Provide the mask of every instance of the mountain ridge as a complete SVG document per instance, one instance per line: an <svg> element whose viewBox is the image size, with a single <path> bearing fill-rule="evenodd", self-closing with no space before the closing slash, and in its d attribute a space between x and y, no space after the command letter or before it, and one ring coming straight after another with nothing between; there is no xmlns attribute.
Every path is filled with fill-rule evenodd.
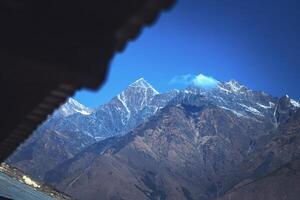
<svg viewBox="0 0 300 200"><path fill-rule="evenodd" d="M130 199L134 198L145 199L174 198L174 194L177 198L194 199L210 199L230 189L234 185L245 178L267 173L276 167L278 160L284 155L282 151L278 153L273 167L261 168L269 157L268 149L265 155L253 153L255 149L270 147L256 144L256 135L267 137L276 137L270 141L276 141L275 145L282 145L276 140L277 135L281 142L285 136L270 134L274 130L261 128L255 120L250 121L239 118L231 112L225 110L213 105L191 105L181 104L166 106L145 123L126 135L115 138L110 138L95 144L79 154L73 159L58 167L47 175L48 181L54 185L58 185L60 189L79 198L84 198L78 192L80 188L88 193L87 199L96 199L95 197L100 195L108 198L121 198ZM251 156L258 156L255 166L244 161L244 156ZM296 144L300 143L299 130L288 126L295 132L289 138L298 137ZM96 180L103 176L109 178L110 183L102 184ZM138 187L116 187L119 180L127 185L138 185ZM286 121L279 126L284 128L286 123L296 124L300 121L300 117L294 117L298 122ZM111 193L107 193L110 189L110 184L120 196L115 196ZM174 183L181 185L181 190L177 191L172 189ZM96 191L88 187L89 183L102 189ZM188 178L186 172L192 173L194 178L190 177L187 183L183 177ZM292 149L283 151L287 153L293 150L299 154L300 150L296 150L291 145ZM237 171L243 167L250 168L246 171ZM131 196L125 193L124 189L130 191ZM193 118L193 125L189 122ZM80 166L84 162L87 166ZM179 173L179 177L172 175ZM112 175L107 177L111 170ZM289 158L282 162L288 162ZM168 180L171 176L173 181ZM183 166L183 171L179 170ZM199 113L201 118L198 120ZM232 127L234 123L236 128ZM293 116L297 116L296 112ZM206 179L214 179L209 181Z"/></svg>
<svg viewBox="0 0 300 200"><path fill-rule="evenodd" d="M299 108L296 101L286 96L280 98L272 96L263 92L251 90L233 80L219 84L214 88L207 89L191 86L181 90L174 90L164 93L160 93L144 79L138 79L107 103L91 110L72 99L67 102L77 106L71 112L77 109L81 112L76 112L66 116L58 113L63 111L59 110L40 127L31 139L21 147L8 161L28 173L41 180L53 182L65 190L66 181L75 181L68 179L56 182L49 177L63 178L65 174L70 173L70 177L76 176L76 171L68 172L69 168L64 166L76 164L76 158L82 159L81 165L74 167L78 170L93 166L89 160L89 155L101 160L106 158L108 163L100 163L114 168L112 163L116 163L121 167L115 157L121 150L125 164L124 169L128 175L133 171L138 170L133 176L140 177L136 180L130 179L139 189L135 187L131 188L138 197L143 199L150 192L154 199L166 195L165 191L159 189L160 185L153 187L153 167L148 174L140 173L141 168L136 168L126 161L127 155L126 151L132 152L140 159L153 166L159 163L156 159L163 155L156 151L160 148L166 157L169 153L168 145L170 146L171 154L178 155L180 159L186 160L183 155L195 157L201 165L195 165L201 171L208 170L212 176L217 172L213 170L215 164L218 170L222 170L215 161L222 155L222 151L226 149L228 158L237 158L232 164L227 162L228 168L237 168L237 162L242 163L242 157L255 152L257 140L269 137L291 118ZM237 181L234 177L230 177L230 183L223 184L223 190L219 188L218 184L205 180L211 189L203 188L206 198L212 198L216 191L223 192ZM185 185L178 191L171 195L179 195L184 197L193 196L197 190L190 191L192 186L182 180ZM165 135L153 124L157 119L166 130ZM175 170L171 163L177 161L173 159L165 162L169 171ZM87 161L85 154L87 149L100 145L94 153L88 153ZM196 155L200 150L200 156L208 153L206 158L199 159ZM167 123L169 119L164 117L174 118L177 123ZM156 141L157 145L149 146L149 141ZM158 143L156 138L161 138L165 143ZM143 126L146 131L145 135L141 134ZM207 158L209 165L211 169L206 169ZM126 183L126 176L122 180L115 179ZM267 157L257 158L259 162ZM217 143L223 150L216 148ZM142 155L135 150L142 150ZM195 163L191 160L187 160L188 163ZM178 132L174 135L170 134L174 131ZM147 161L143 156L151 158ZM134 149L127 146L134 145ZM172 145L180 147L174 149ZM234 143L234 148L229 143ZM180 174L186 178L186 174ZM239 174L239 178L245 178ZM69 192L73 193L72 187ZM172 178L171 174L165 172ZM133 134L140 131L140 134ZM114 182L110 184L118 184Z"/></svg>

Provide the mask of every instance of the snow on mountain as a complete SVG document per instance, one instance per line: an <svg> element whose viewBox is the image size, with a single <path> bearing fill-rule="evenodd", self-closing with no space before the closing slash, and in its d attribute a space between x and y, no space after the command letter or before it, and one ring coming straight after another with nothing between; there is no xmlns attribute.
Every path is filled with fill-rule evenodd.
<svg viewBox="0 0 300 200"><path fill-rule="evenodd" d="M84 115L90 115L93 111L92 109L85 106L79 103L79 102L72 98L69 98L66 103L61 106L58 110L63 116L67 116L71 115L75 113L80 113Z"/></svg>
<svg viewBox="0 0 300 200"><path fill-rule="evenodd" d="M215 88L210 89L206 89L193 86L187 88L183 90L172 90L166 93L160 93L142 77L131 84L123 91L113 98L107 103L100 106L94 110L88 108L71 98L58 111L63 114L63 119L55 123L55 128L59 131L73 129L100 140L117 135L123 135L143 122L156 113L156 112L170 103L186 101L195 103L208 102L226 110L233 112L236 116L251 118L258 120L270 120L277 124L276 113L277 106L279 99L263 92L254 91L234 80L226 82L219 82ZM288 97L291 107L296 108L300 107L300 103Z"/></svg>
<svg viewBox="0 0 300 200"><path fill-rule="evenodd" d="M272 109L270 108L274 107L275 104L271 102L270 101L268 106L260 104L261 103L256 103L257 105L265 109Z"/></svg>
<svg viewBox="0 0 300 200"><path fill-rule="evenodd" d="M234 80L226 82L219 82L215 88L207 89L192 86L182 90L174 90L164 93L160 93L150 84L143 78L141 78L131 84L107 103L102 105L95 109L91 109L83 105L71 98L54 113L39 129L40 133L50 130L61 132L71 131L85 135L84 137L92 138L98 141L112 136L125 134L129 131L147 120L162 108L169 104L176 104L184 102L196 104L200 104L207 103L212 104L231 112L240 117L246 117L261 121L268 120L273 122L277 127L278 123L278 113L280 113L281 119L284 115L282 111L290 109L296 109L300 107L300 103L286 96L281 102L280 110L278 106L279 99L263 92L254 91L249 89L245 86Z"/></svg>
<svg viewBox="0 0 300 200"><path fill-rule="evenodd" d="M123 106L126 110L128 112L128 116L137 112L141 110L146 106L150 104L151 100L153 99L155 95L159 94L159 92L143 78L141 78L131 84L123 91L118 95L117 94L117 99L121 102Z"/></svg>
<svg viewBox="0 0 300 200"><path fill-rule="evenodd" d="M218 88L212 89L191 88L181 91L174 91L170 94L173 98L151 118L133 129L126 135L111 138L98 142L82 151L78 156L58 166L53 170L46 174L46 180L66 192L79 199L87 199L85 193L89 194L90 199L96 199L100 196L106 196L108 200L113 198L134 199L166 199L216 199L238 183L246 184L255 180L260 180L268 174L273 174L280 166L284 166L299 155L299 132L300 112L294 112L289 99L285 97L278 99L261 92L254 91L241 87L236 82L234 88L225 84L221 88L226 88L230 93ZM163 99L163 94L156 94L145 109L159 104L154 103L154 99ZM130 104L127 98L121 99L130 111ZM103 184L103 178L108 176L109 184ZM116 103L122 104L117 98ZM180 186L188 189L181 190ZM137 115L142 116L141 111ZM119 196L115 196L117 192Z"/></svg>
<svg viewBox="0 0 300 200"><path fill-rule="evenodd" d="M232 112L240 117L244 117L253 118L257 120L264 120L268 118L273 120L274 116L273 115L278 98L272 96L262 92L254 91L234 80L231 80L227 82L219 82L215 88L210 89L206 89L194 87L190 87L182 91L180 95L176 98L180 101L184 99L190 103L192 101L197 104L205 102L212 104L224 109Z"/></svg>
<svg viewBox="0 0 300 200"><path fill-rule="evenodd" d="M294 109L296 109L300 108L300 102L297 101L289 97L290 96L286 94L286 95L281 98L285 100L284 101L286 105L286 106L291 107Z"/></svg>
<svg viewBox="0 0 300 200"><path fill-rule="evenodd" d="M250 91L246 86L242 85L238 82L234 80L230 80L230 81L222 83L221 81L217 86L218 89L223 91L227 93L239 93L243 94L248 91Z"/></svg>
<svg viewBox="0 0 300 200"><path fill-rule="evenodd" d="M90 126L88 131L92 131L95 137L104 137L104 138L113 136L118 133L122 134L134 127L143 121L140 114L143 110L143 109L149 105L154 97L159 94L148 82L141 78L128 86L127 88L107 103L98 107L88 120L91 121Z"/></svg>
<svg viewBox="0 0 300 200"><path fill-rule="evenodd" d="M143 88L145 92L146 91L151 90L153 93L158 94L160 93L155 89L154 89L152 85L147 82L144 78L141 78L129 85L129 87L132 87Z"/></svg>
<svg viewBox="0 0 300 200"><path fill-rule="evenodd" d="M300 102L295 101L297 100L291 99L290 100L291 104L295 107L296 107L300 108Z"/></svg>
<svg viewBox="0 0 300 200"><path fill-rule="evenodd" d="M263 116L264 116L261 112L254 108L253 107L242 104L238 104L240 105L246 109L246 111L250 112L256 115Z"/></svg>
<svg viewBox="0 0 300 200"><path fill-rule="evenodd" d="M113 136L117 134L120 135L124 134L146 120L156 112L160 108L165 106L171 98L175 95L174 91L167 93L161 94L150 84L143 78L141 78L131 84L123 91L113 98L107 103L100 106L85 116L81 111L68 116L57 124L56 127L60 127L60 129L64 129L66 127L79 130L82 132L92 136L97 140L101 140Z"/></svg>
<svg viewBox="0 0 300 200"><path fill-rule="evenodd" d="M223 86L224 88L224 85L226 89L233 92L242 92L242 94L244 90L248 90L247 89L244 85L242 85L238 82L234 80L230 80L230 81L224 83ZM219 87L221 87L220 85L219 83Z"/></svg>
<svg viewBox="0 0 300 200"><path fill-rule="evenodd" d="M296 110L300 107L298 102L286 96L281 98L273 97L265 93L251 90L237 82L232 80L228 82L220 83L214 88L206 89L193 86L182 90L174 90L164 93L160 93L150 84L145 79L141 78L131 84L107 103L102 105L95 109L91 109L83 105L71 98L63 105L38 128L30 139L23 145L18 150L11 160L21 165L25 165L29 167L28 171L39 174L41 178L46 171L63 161L63 158L71 158L77 153L88 146L98 141L115 136L121 136L129 132L138 126L148 121L153 115L158 114L163 111L165 107L175 105L195 105L196 107L207 106L217 107L222 109L226 112L231 112L241 120L245 118L250 121L254 121L268 128L276 128L290 116L290 113ZM33 162L25 159L29 151L34 155L33 159L41 161L45 158L38 153L45 150L43 155L54 156L52 163L40 162Z"/></svg>
<svg viewBox="0 0 300 200"><path fill-rule="evenodd" d="M235 110L227 108L222 106L217 106L223 109L231 111L233 113L239 117L243 117L248 118L247 116L243 114L238 112Z"/></svg>

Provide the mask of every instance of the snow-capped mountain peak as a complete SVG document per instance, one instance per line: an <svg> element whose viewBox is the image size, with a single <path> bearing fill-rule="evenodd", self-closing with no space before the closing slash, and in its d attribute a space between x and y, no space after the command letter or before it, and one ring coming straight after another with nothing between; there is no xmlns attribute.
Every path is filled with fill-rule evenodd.
<svg viewBox="0 0 300 200"><path fill-rule="evenodd" d="M231 80L227 82L220 82L217 86L218 89L224 92L229 93L244 93L248 90L247 87L239 83L239 82L235 80Z"/></svg>
<svg viewBox="0 0 300 200"><path fill-rule="evenodd" d="M155 94L159 94L159 92L149 83L142 77L131 84L130 83L129 87L137 87L141 88L148 89L152 90Z"/></svg>
<svg viewBox="0 0 300 200"><path fill-rule="evenodd" d="M71 98L55 113L62 119L60 125L55 124L56 130L64 129L65 124L71 124L74 130L79 130L88 135L93 137L102 139L113 136L117 134L124 134L129 130L137 125L142 123L159 110L170 104L178 104L182 103L196 105L201 105L206 102L228 110L241 117L251 118L257 120L263 120L268 117L273 119L277 112L277 99L265 93L254 91L233 80L226 82L218 83L217 87L212 89L207 89L195 87L189 87L183 90L173 90L169 92L159 94L143 77L134 82L107 103L100 106L94 110L88 108ZM281 108L294 109L300 108L300 103L287 97L283 97Z"/></svg>
<svg viewBox="0 0 300 200"><path fill-rule="evenodd" d="M59 110L64 116L68 116L73 114L76 113L80 113L84 115L90 115L93 111L93 110L83 105L74 99L73 98L69 98L66 103L61 106Z"/></svg>
<svg viewBox="0 0 300 200"><path fill-rule="evenodd" d="M127 113L127 117L131 114L138 112L138 111L143 109L145 106L149 105L152 100L155 96L159 94L159 92L150 84L143 78L141 78L131 84L123 91L118 95L117 96L118 101L120 101L122 106L125 110Z"/></svg>
<svg viewBox="0 0 300 200"><path fill-rule="evenodd" d="M246 88L245 86L240 84L240 83L235 80L231 80L227 82L225 82L225 84L228 88L229 89L235 92L238 92L242 90L242 89L246 89Z"/></svg>

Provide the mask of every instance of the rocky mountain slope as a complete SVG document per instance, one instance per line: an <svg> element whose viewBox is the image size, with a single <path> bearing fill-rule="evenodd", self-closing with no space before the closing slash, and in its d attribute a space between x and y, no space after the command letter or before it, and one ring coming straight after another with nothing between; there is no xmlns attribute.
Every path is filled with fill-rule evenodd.
<svg viewBox="0 0 300 200"><path fill-rule="evenodd" d="M217 200L235 200L233 199L244 200L262 199L271 200L280 200L284 199L291 200L298 200L299 198L300 190L299 186L300 182L300 177L299 173L300 169L300 158L285 165L279 169L268 175L262 178L249 183L242 183L226 193L226 194Z"/></svg>
<svg viewBox="0 0 300 200"><path fill-rule="evenodd" d="M16 167L21 169L35 178L39 180L43 180L45 173L64 161L71 158L78 153L85 147L97 141L91 137L86 135L79 131L66 131L62 132L54 130L46 130L43 132L38 132L36 138L30 139L24 144L20 147L17 150L6 162Z"/></svg>
<svg viewBox="0 0 300 200"><path fill-rule="evenodd" d="M273 139L267 138L259 142L263 143L270 140L263 150L257 151L261 153L251 157L247 163L248 169L244 171L254 171L251 176L248 177L241 181L228 191L221 197L217 200L230 200L234 199L245 200L259 199L270 200L283 200L281 199L294 200L299 199L300 189L299 190L300 176L300 110L298 113L293 115L286 124L278 129L279 134L275 134L272 138ZM252 170L254 166L256 169Z"/></svg>
<svg viewBox="0 0 300 200"><path fill-rule="evenodd" d="M235 81L220 83L213 89L205 89L194 87L190 87L183 90L173 90L169 92L160 94L148 83L144 79L140 79L130 85L122 92L109 102L94 109L87 108L75 101L71 100L46 121L28 141L10 158L9 162L37 178L43 180L56 186L63 191L79 199L98 199L100 195L104 199L201 199L205 200L218 198L230 191L236 186L248 181L253 181L263 177L296 158L299 152L299 114L300 103L286 96L280 98L274 97L263 92L253 91Z"/></svg>
<svg viewBox="0 0 300 200"><path fill-rule="evenodd" d="M97 141L116 135L121 135L126 133L131 129L142 123L159 109L166 105L177 93L175 90L164 94L160 94L147 82L142 78L127 86L126 89L106 104L102 105L95 109L88 108L71 98L63 105L36 130L32 137L27 140L24 144L20 146L17 151L6 161L14 166L18 167L27 173L40 180L43 180L44 174L65 160L71 158L76 154L89 145Z"/></svg>
<svg viewBox="0 0 300 200"><path fill-rule="evenodd" d="M299 155L300 116L298 107L287 96L277 99L261 92L254 92L233 81L219 85L215 90L200 90L196 88L190 88L181 92L147 121L126 135L119 137L115 137L96 143L46 174L46 180L68 194L80 199L96 199L100 196L104 199L212 199L222 196L234 186L245 180L256 180L284 165Z"/></svg>
<svg viewBox="0 0 300 200"><path fill-rule="evenodd" d="M62 105L60 109L58 110L41 125L26 142L19 147L6 161L8 163L15 167L19 168L26 173L39 180L43 180L44 175L45 173L64 161L71 158L78 153L85 147L96 142L95 138L84 133L75 127L68 121L68 117L74 114L80 113L80 115L85 116L91 114L92 110L83 106L71 98L66 104Z"/></svg>

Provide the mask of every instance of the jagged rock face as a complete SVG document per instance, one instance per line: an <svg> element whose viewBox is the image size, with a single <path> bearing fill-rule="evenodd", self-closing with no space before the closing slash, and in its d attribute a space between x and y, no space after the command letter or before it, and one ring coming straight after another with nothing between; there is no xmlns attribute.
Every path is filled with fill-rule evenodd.
<svg viewBox="0 0 300 200"><path fill-rule="evenodd" d="M249 89L244 86L239 84L235 81L230 81L225 83L219 83L216 88L210 89L203 89L199 88L191 87L184 91L173 100L175 102L183 102L195 104L203 102L209 102L222 108L230 111L240 117L249 118L255 118L259 120L265 120L274 121L274 113L278 99L267 94L263 92L254 91Z"/></svg>
<svg viewBox="0 0 300 200"><path fill-rule="evenodd" d="M151 116L161 107L165 106L172 97L177 93L171 92L161 95L147 82L142 78L131 84L122 92L106 104L100 106L88 115L82 115L82 113L77 113L68 117L55 126L60 130L64 130L77 129L93 137L97 140L100 140L117 135L121 135L127 133L131 129L142 123Z"/></svg>
<svg viewBox="0 0 300 200"><path fill-rule="evenodd" d="M300 116L296 116L276 129L267 129L255 118L247 118L239 117L232 112L214 105L205 105L199 106L182 104L168 106L161 110L144 124L125 136L105 140L92 146L47 174L47 180L61 189L79 199L97 199L100 195L104 199L213 199L223 194L241 181L252 178L259 178L291 160L292 156L282 159L281 157L290 152L300 152L297 147L300 141L292 138L300 134L299 120ZM279 149L286 140L293 143L287 143L284 151ZM259 141L258 134L263 140ZM270 159L271 148L273 153ZM288 140L286 134L290 135Z"/></svg>
<svg viewBox="0 0 300 200"><path fill-rule="evenodd" d="M159 94L152 86L143 79L140 79L130 85L122 92L111 100L109 103L99 107L95 113L95 117L97 120L95 128L97 131L95 133L99 132L100 137L105 138L113 136L116 134L123 134L134 127L143 122L143 120L154 113L150 113L149 116L141 116L142 110L150 105L152 100L155 96Z"/></svg>
<svg viewBox="0 0 300 200"><path fill-rule="evenodd" d="M294 101L296 100L290 99L287 95L282 97L278 100L278 101L275 112L276 120L279 123L286 121L292 114L296 110L300 107L298 102Z"/></svg>

